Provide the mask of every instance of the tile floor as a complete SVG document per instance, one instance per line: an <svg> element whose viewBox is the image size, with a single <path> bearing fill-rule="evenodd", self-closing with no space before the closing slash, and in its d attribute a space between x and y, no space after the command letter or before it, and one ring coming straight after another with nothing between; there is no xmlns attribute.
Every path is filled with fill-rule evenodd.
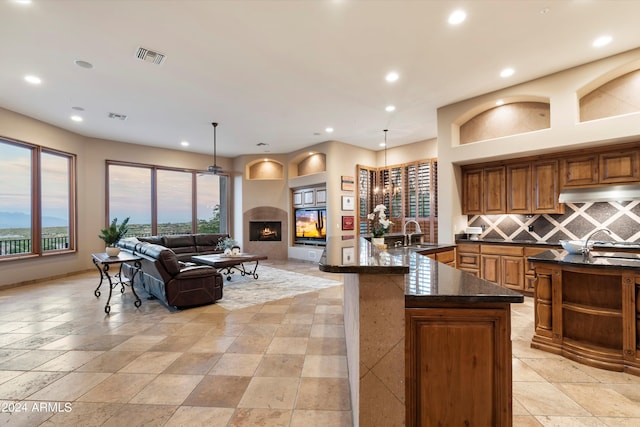
<svg viewBox="0 0 640 427"><path fill-rule="evenodd" d="M104 294L99 300L93 296L97 271L0 291L0 426L137 426L351 426L351 419L342 314L342 285L240 310L228 311L214 305L171 313L156 301L143 301L142 307L136 311L130 291L114 295L111 316L104 315ZM513 344L514 426L640 426L640 377L594 369L529 347L533 318L531 298L514 307L512 316ZM339 280L340 276L319 272L316 264L301 261L265 262L269 266Z"/></svg>

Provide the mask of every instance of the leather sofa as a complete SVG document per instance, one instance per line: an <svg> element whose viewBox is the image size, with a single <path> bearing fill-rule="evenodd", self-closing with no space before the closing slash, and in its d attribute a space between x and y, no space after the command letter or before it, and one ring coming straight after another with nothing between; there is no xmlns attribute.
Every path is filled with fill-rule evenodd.
<svg viewBox="0 0 640 427"><path fill-rule="evenodd" d="M169 235L150 236L144 237L138 237L139 241L161 245L173 250L179 261L190 262L193 255L204 255L224 252L216 248L219 241L230 235L226 234L212 234L206 233L204 234L191 234Z"/></svg>
<svg viewBox="0 0 640 427"><path fill-rule="evenodd" d="M171 248L135 238L121 240L118 245L121 249L141 257L142 274L136 274L136 268L124 262L121 272L130 280L133 276L134 281L133 285L146 291L152 296L158 299L170 308L184 308L214 303L223 296L223 276L214 267L198 265L188 262L191 256L197 254L216 253L221 251L214 249L218 239L228 235L201 235L154 236L143 239L155 241L155 237L167 238L165 242L175 245ZM188 242L198 242L200 245L187 245ZM190 252L199 248L203 252ZM215 244L205 244L215 240ZM175 253L176 249L180 253L180 257Z"/></svg>

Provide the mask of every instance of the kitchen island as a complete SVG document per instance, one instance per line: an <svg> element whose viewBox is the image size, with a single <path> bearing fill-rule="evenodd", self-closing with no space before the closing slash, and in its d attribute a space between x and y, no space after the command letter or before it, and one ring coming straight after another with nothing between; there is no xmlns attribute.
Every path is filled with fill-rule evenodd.
<svg viewBox="0 0 640 427"><path fill-rule="evenodd" d="M363 238L353 241L330 237L320 262L320 270L344 274L344 318L354 426L384 426L477 425L510 426L512 421L510 304L523 302L522 295L432 260L429 255L453 250L454 245L422 245L379 250Z"/></svg>
<svg viewBox="0 0 640 427"><path fill-rule="evenodd" d="M594 367L640 375L640 255L630 253L610 252L591 252L589 256L573 255L563 250L549 250L529 258L536 273L536 291L534 297L535 321L535 331L531 347L554 353Z"/></svg>

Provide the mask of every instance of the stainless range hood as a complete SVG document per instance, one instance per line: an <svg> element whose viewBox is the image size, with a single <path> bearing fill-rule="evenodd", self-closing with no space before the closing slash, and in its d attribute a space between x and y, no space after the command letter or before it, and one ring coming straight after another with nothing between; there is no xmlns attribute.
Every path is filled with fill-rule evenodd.
<svg viewBox="0 0 640 427"><path fill-rule="evenodd" d="M560 203L600 202L619 201L640 200L640 183L633 185L628 185L606 186L586 188L565 189L560 192L559 199Z"/></svg>

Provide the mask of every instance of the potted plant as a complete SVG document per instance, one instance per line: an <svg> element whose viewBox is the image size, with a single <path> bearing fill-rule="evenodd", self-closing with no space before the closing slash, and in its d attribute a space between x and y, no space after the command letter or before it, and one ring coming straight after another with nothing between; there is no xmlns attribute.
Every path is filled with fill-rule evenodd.
<svg viewBox="0 0 640 427"><path fill-rule="evenodd" d="M219 250L223 250L225 254L238 254L240 248L237 241L230 237L226 237L219 240L216 247Z"/></svg>
<svg viewBox="0 0 640 427"><path fill-rule="evenodd" d="M386 213L386 205L380 204L374 207L374 211L370 213L366 216L371 222L372 244L378 247L384 247L384 235L389 231L390 227L393 223L387 218Z"/></svg>
<svg viewBox="0 0 640 427"><path fill-rule="evenodd" d="M110 256L116 256L120 253L120 248L115 246L116 243L125 236L128 231L128 223L130 218L128 216L119 226L117 223L118 219L116 218L113 219L109 227L101 229L101 234L97 235L107 244L105 251Z"/></svg>

